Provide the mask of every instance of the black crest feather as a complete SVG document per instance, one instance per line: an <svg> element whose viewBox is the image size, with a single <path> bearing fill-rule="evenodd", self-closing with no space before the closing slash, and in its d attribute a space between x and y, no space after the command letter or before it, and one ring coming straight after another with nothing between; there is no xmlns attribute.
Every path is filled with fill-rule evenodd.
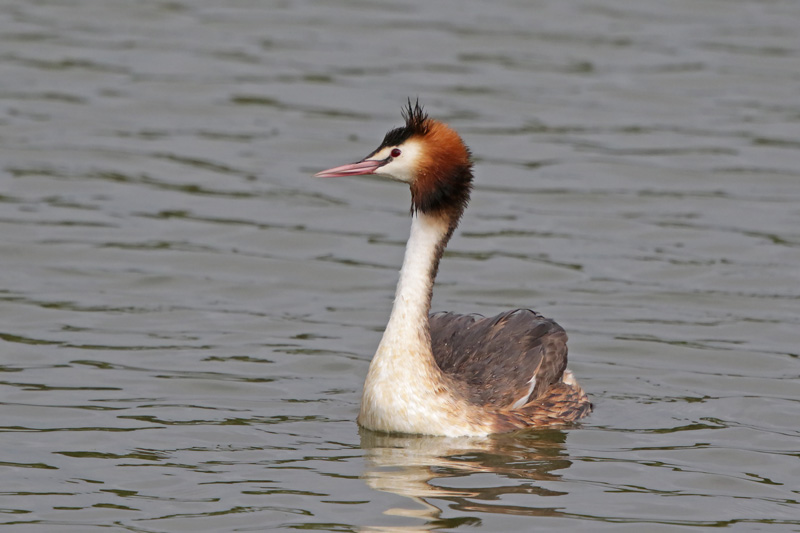
<svg viewBox="0 0 800 533"><path fill-rule="evenodd" d="M424 111L423 107L419 103L418 98L415 102L413 106L409 97L407 104L407 107L402 110L402 115L406 122L405 128L410 130L415 133L420 134L425 134L428 130L427 124L428 116Z"/></svg>
<svg viewBox="0 0 800 533"><path fill-rule="evenodd" d="M428 129L428 116L417 100L413 105L409 97L407 106L401 111L402 115L406 122L405 126L399 127L392 130L387 133L382 143L374 153L375 153L386 147L399 145L416 135L423 135L427 133Z"/></svg>

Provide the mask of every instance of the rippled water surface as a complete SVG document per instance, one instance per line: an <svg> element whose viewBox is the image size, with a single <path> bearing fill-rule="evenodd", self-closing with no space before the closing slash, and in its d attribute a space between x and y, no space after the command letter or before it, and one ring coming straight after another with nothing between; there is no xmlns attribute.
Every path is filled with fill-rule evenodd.
<svg viewBox="0 0 800 533"><path fill-rule="evenodd" d="M800 45L800 3L793 0L448 2L128 0L7 0L0 8L0 403L3 532L335 530L339 531L694 531L712 527L738 531L800 531ZM558 320L570 332L571 366L595 402L595 413L576 427L476 439L400 438L358 431L355 421L364 375L388 315L408 227L408 190L377 179L313 180L312 172L364 157L394 125L405 98L418 96L430 113L458 128L477 160L475 196L441 266L433 309L488 313L528 306Z"/></svg>

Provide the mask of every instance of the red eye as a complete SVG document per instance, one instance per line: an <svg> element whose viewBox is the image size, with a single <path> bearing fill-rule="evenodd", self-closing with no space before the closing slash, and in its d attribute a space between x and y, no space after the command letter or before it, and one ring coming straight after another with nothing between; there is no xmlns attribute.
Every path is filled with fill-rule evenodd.
<svg viewBox="0 0 800 533"><path fill-rule="evenodd" d="M397 148L395 148L390 152L391 157L395 158L400 156L401 154L401 150Z"/></svg>

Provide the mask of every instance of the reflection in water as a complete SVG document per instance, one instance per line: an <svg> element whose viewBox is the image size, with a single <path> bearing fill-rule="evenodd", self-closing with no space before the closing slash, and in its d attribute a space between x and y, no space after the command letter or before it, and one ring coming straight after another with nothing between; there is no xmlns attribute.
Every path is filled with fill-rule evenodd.
<svg viewBox="0 0 800 533"><path fill-rule="evenodd" d="M525 481L558 481L561 476L552 472L568 468L571 464L565 450L566 433L558 430L528 431L484 437L469 437L455 438L387 435L361 429L361 444L365 453L366 467L363 477L370 488L407 497L419 506L385 510L386 515L415 517L425 520L425 524L415 527L387 527L365 528L364 531L413 531L481 524L480 518L465 513L472 512L540 516L557 516L561 513L553 508L535 506L527 507L502 504L503 496L510 494L528 494L538 496L557 496L565 493L547 489L540 484ZM485 486L472 479L467 490L447 485L465 485L446 481L469 476L475 474L494 474L492 486ZM430 500L442 500L450 502L449 508L461 511L463 515L453 518L441 518L443 508ZM497 482L509 479L505 485Z"/></svg>

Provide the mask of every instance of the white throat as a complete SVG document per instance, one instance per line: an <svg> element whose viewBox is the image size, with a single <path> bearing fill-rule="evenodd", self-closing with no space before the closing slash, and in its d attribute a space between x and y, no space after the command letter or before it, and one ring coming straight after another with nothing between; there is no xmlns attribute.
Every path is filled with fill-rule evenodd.
<svg viewBox="0 0 800 533"><path fill-rule="evenodd" d="M392 312L384 334L384 339L398 329L404 329L412 325L417 328L427 328L431 294L433 283L433 269L441 252L440 248L448 230L447 222L440 217L433 217L418 212L412 218L411 230L398 283Z"/></svg>

